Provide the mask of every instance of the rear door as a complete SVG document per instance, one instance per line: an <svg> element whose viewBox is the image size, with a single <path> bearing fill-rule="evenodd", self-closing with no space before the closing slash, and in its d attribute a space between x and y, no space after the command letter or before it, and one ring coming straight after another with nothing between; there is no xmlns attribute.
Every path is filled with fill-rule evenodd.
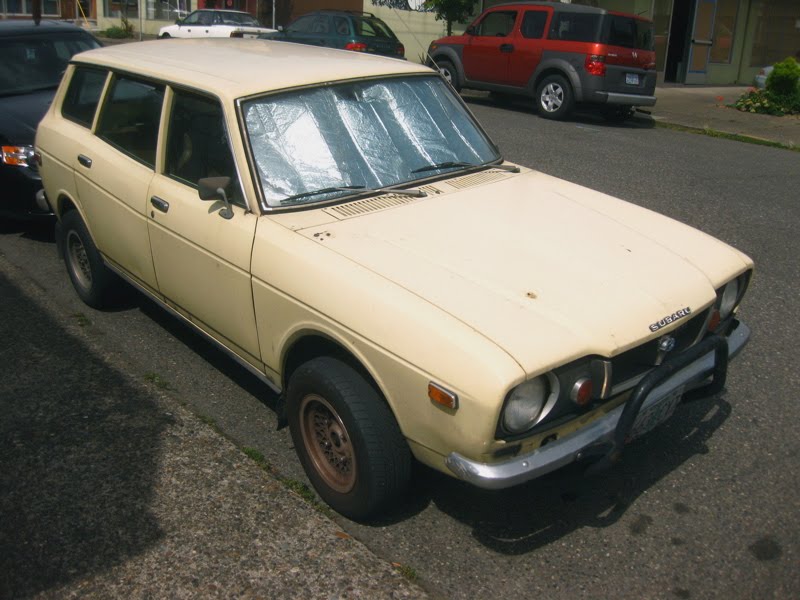
<svg viewBox="0 0 800 600"><path fill-rule="evenodd" d="M537 7L524 10L519 30L514 31L513 49L509 56L508 84L517 87L525 87L530 80L542 57L544 32L548 29L552 8Z"/></svg>
<svg viewBox="0 0 800 600"><path fill-rule="evenodd" d="M473 27L472 33L463 49L463 64L466 78L473 81L502 84L506 84L508 80L510 58L515 48L513 34L519 11L506 8L488 11Z"/></svg>
<svg viewBox="0 0 800 600"><path fill-rule="evenodd" d="M606 91L612 92L653 95L655 86L655 69L654 30L651 22L628 15L608 14L604 29L604 40L607 44L606 53Z"/></svg>

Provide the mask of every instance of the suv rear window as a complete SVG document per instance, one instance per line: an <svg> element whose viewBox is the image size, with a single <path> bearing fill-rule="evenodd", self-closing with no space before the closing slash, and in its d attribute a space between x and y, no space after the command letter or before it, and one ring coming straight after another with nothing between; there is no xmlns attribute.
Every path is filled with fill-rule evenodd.
<svg viewBox="0 0 800 600"><path fill-rule="evenodd" d="M654 50L653 23L619 15L608 15L607 20L606 33L604 42L610 45L645 50Z"/></svg>

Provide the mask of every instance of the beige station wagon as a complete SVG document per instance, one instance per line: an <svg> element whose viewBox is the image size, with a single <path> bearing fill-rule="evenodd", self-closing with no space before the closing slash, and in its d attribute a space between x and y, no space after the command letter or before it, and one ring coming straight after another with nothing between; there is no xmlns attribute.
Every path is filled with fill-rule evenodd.
<svg viewBox="0 0 800 600"><path fill-rule="evenodd" d="M47 197L59 220L58 238L73 286L86 304L100 309L113 301L124 279L218 343L282 395L280 420L287 421L303 466L320 496L341 514L360 520L381 511L408 486L412 458L482 488L508 488L577 461L598 467L616 461L625 445L668 418L680 400L720 391L729 361L747 342L750 330L735 317L754 267L749 257L695 229L620 200L506 161L443 77L422 65L347 52L256 40L186 40L134 43L90 51L74 57L35 140Z"/></svg>

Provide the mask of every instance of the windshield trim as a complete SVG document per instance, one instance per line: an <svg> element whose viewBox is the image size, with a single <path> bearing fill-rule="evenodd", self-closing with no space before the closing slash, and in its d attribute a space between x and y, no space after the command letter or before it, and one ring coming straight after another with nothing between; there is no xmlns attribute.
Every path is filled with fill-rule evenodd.
<svg viewBox="0 0 800 600"><path fill-rule="evenodd" d="M314 210L367 197L393 193L391 189L379 192L360 190L334 198L296 205L278 206L270 206L265 199L244 118L244 104L261 98L308 89L322 88L351 83L396 79L425 78L437 78L447 82L440 73L402 73L353 78L289 87L237 98L235 102L238 130L247 156L247 167L253 188L257 196L257 202L262 215L305 210ZM505 162L497 144L493 141L459 94L452 92L477 130L496 154L496 159L486 163L463 169L433 174L390 186L398 190L420 187L434 182L453 178L467 173L490 168Z"/></svg>

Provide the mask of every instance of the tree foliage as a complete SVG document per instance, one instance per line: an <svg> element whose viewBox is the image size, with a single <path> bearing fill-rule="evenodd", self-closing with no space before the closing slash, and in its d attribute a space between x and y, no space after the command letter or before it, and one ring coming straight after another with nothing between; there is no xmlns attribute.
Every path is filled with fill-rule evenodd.
<svg viewBox="0 0 800 600"><path fill-rule="evenodd" d="M426 8L434 12L436 20L445 20L447 27L447 35L452 35L452 23L457 22L465 22L472 16L475 4L475 0L425 0L424 4Z"/></svg>

